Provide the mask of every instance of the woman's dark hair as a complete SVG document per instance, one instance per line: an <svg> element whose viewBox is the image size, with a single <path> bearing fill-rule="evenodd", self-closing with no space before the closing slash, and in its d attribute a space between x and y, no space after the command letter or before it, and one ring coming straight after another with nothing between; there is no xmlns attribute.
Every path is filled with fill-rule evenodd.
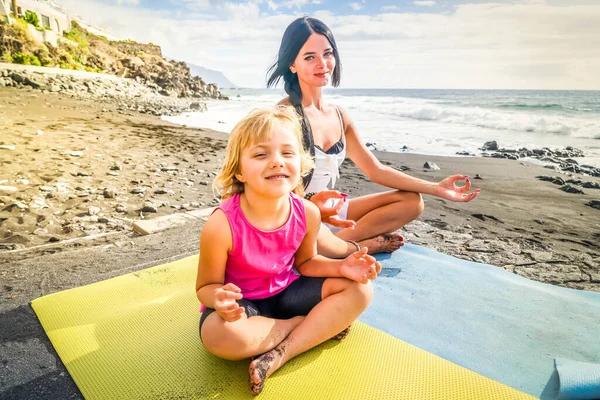
<svg viewBox="0 0 600 400"><path fill-rule="evenodd" d="M305 16L295 20L288 26L283 35L279 50L277 59L268 71L267 87L276 86L282 77L284 81L284 88L290 99L290 103L295 106L300 105L302 100L302 94L297 75L290 71L290 67L294 62L303 45L313 33L321 34L327 38L331 45L336 63L332 76L332 85L335 87L339 86L341 75L341 63L336 43L331 31L324 23L317 19Z"/></svg>
<svg viewBox="0 0 600 400"><path fill-rule="evenodd" d="M336 43L331 31L324 23L317 19L305 16L295 20L288 26L283 35L279 50L277 59L267 72L267 87L276 86L282 77L284 81L284 88L289 97L290 102L294 107L301 118L303 135L303 144L313 159L315 155L314 142L311 128L308 119L305 114L302 104L302 94L298 79L297 74L291 72L290 67L294 62L302 47L313 33L321 34L326 37L331 45L336 63L332 76L332 85L335 87L339 86L341 75L341 63ZM312 170L309 174L303 177L304 186L307 187L311 180L313 172Z"/></svg>

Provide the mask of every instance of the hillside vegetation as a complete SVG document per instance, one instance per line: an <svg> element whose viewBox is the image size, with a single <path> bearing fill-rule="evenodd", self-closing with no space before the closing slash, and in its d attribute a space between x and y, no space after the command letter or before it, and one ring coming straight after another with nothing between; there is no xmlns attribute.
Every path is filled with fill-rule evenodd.
<svg viewBox="0 0 600 400"><path fill-rule="evenodd" d="M91 34L74 22L71 29L63 32L63 38L59 38L57 46L37 41L29 34L27 22L20 20L10 24L5 21L0 24L0 62L50 67L104 73L134 79L138 82L157 89L161 95L177 97L206 97L209 92L211 97L221 97L215 84L207 85L200 77L192 77L189 69L184 62L169 61L163 58L160 47L152 44L142 44L131 41L110 41L104 37Z"/></svg>

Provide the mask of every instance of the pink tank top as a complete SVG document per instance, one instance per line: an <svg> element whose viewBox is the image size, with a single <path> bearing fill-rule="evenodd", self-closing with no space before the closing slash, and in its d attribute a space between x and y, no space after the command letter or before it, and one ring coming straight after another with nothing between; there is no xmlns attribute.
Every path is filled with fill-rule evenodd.
<svg viewBox="0 0 600 400"><path fill-rule="evenodd" d="M250 224L244 215L240 207L240 195L236 194L222 202L217 209L221 209L225 214L228 220L232 234L232 249L227 258L224 284L233 283L239 287L245 299L261 299L271 297L282 291L300 277L293 270L295 254L306 234L306 221L304 204L302 198L290 192L290 200L291 210L287 222L279 228L272 231L263 231ZM206 307L202 306L201 311Z"/></svg>

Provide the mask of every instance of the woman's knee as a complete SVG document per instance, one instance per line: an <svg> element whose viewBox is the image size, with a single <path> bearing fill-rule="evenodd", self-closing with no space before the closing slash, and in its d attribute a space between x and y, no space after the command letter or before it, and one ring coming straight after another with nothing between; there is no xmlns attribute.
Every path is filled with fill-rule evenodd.
<svg viewBox="0 0 600 400"><path fill-rule="evenodd" d="M421 193L397 191L398 200L397 202L399 208L406 213L410 213L414 220L421 215L424 210L424 202Z"/></svg>

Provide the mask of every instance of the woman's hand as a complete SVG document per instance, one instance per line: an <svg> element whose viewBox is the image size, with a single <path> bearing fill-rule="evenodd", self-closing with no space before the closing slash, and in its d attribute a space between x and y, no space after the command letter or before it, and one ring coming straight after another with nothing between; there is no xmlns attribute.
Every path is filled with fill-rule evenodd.
<svg viewBox="0 0 600 400"><path fill-rule="evenodd" d="M374 280L381 271L381 264L373 257L367 254L368 249L364 247L360 250L355 252L342 261L342 264L339 269L340 275L348 279L356 281L364 284L369 280Z"/></svg>
<svg viewBox="0 0 600 400"><path fill-rule="evenodd" d="M471 189L471 184L469 178L463 175L453 175L439 182L436 195L442 198L457 202L467 202L473 200L480 193L480 189L476 189L474 192L466 193ZM456 182L465 180L466 184L463 186L457 186Z"/></svg>
<svg viewBox="0 0 600 400"><path fill-rule="evenodd" d="M232 283L228 283L215 291L215 295L214 308L221 318L227 322L233 322L241 319L245 309L239 305L236 301L242 299L241 289Z"/></svg>
<svg viewBox="0 0 600 400"><path fill-rule="evenodd" d="M334 190L328 190L326 191L322 191L312 196L310 199L319 209L321 216L321 221L328 224L341 228L348 228L353 229L356 225L355 221L349 220L341 220L338 215L343 206L343 205L346 200L347 195ZM341 199L332 207L327 207L326 202L330 199Z"/></svg>

